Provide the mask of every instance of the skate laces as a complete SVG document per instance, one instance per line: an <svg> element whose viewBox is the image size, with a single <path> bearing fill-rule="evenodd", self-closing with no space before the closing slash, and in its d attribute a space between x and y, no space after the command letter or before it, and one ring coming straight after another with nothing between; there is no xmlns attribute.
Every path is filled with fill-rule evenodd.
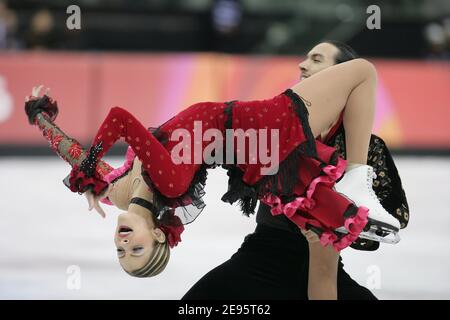
<svg viewBox="0 0 450 320"><path fill-rule="evenodd" d="M367 184L369 191L370 194L374 200L379 201L373 189L373 181L377 176L372 167L369 167L368 171L367 172Z"/></svg>

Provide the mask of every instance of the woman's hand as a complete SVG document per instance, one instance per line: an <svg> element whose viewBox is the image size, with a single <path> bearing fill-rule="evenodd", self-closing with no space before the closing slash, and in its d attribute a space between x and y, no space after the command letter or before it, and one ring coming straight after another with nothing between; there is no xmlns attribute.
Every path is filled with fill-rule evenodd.
<svg viewBox="0 0 450 320"><path fill-rule="evenodd" d="M39 85L32 88L32 91L31 96L26 96L25 98L25 102L27 102L31 100L40 98L39 93L40 95L40 92L43 87L43 85ZM45 93L42 95L44 96L49 94L50 88L46 88Z"/></svg>
<svg viewBox="0 0 450 320"><path fill-rule="evenodd" d="M89 190L85 192L85 195L88 201L89 206L88 210L90 211L94 209L105 219L106 215L104 211L101 207L99 203L101 199L108 197L108 196L113 188L113 184L109 184L109 185L105 192L104 192L100 195L96 196Z"/></svg>

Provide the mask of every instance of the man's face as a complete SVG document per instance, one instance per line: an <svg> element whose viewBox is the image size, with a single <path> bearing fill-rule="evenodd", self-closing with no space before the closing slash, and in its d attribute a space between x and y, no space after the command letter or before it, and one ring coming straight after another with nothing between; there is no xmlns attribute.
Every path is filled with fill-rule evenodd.
<svg viewBox="0 0 450 320"><path fill-rule="evenodd" d="M301 73L301 79L306 78L335 64L335 58L339 51L334 45L327 43L320 43L311 49L308 53L306 59L299 64L299 66Z"/></svg>

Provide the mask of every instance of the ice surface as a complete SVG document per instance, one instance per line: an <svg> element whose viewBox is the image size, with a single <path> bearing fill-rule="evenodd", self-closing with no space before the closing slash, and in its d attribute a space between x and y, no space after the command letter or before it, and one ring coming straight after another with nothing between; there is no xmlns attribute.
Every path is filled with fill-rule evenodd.
<svg viewBox="0 0 450 320"><path fill-rule="evenodd" d="M96 212L88 212L86 199L82 196L72 193L61 183L69 171L69 166L56 157L18 158L8 157L0 158L0 299L179 299L204 274L230 257L239 247L245 235L253 231L256 224L254 217L248 218L242 215L238 208L222 202L220 198L227 188L227 176L222 169L209 170L205 201L207 205L200 217L193 223L187 226L182 236L183 240L172 252L170 262L165 271L157 277L148 279L132 278L122 271L117 261L113 237L118 209L103 204L107 212L107 219L102 219ZM381 299L450 299L450 210L446 202L450 200L450 158L400 157L396 161L408 197L411 213L410 226L401 232L402 241L396 245L382 244L378 252L362 252L349 249L342 252L345 268L350 275L361 284L367 286ZM73 287L72 265L80 271L79 286ZM121 165L122 159L113 157L106 159L115 166Z"/></svg>

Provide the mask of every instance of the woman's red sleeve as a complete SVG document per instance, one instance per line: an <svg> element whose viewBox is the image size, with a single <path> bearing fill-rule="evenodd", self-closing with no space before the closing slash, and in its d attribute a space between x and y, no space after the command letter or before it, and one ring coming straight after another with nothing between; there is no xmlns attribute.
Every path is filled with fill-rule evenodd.
<svg viewBox="0 0 450 320"><path fill-rule="evenodd" d="M170 198L174 198L179 196L186 192L195 173L196 167L191 164L174 164L171 158L170 152L142 124L130 113L126 110L120 107L113 107L103 122L96 135L91 150L91 154L94 154L94 161L98 161L112 146L118 139L123 138L132 148L135 153L141 161L144 169L146 171L153 183L163 195ZM79 175L79 168L76 168L73 173L74 177L79 177L83 179L83 174ZM97 191L105 187L99 182L101 186L95 189ZM77 189L77 184L74 182L74 189ZM84 167L89 169L88 163ZM84 187L82 182L79 186Z"/></svg>

